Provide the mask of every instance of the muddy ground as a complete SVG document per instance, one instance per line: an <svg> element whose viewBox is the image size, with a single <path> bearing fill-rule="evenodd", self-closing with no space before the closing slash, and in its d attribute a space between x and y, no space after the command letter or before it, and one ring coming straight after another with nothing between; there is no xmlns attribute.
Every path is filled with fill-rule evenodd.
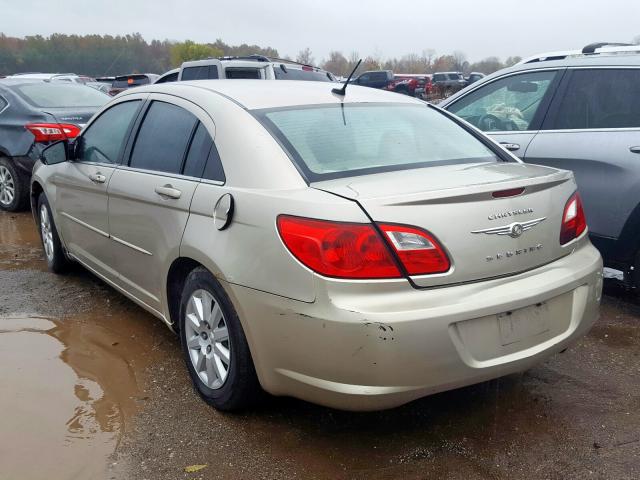
<svg viewBox="0 0 640 480"><path fill-rule="evenodd" d="M127 479L292 478L421 479L425 478L480 479L640 479L640 298L609 284L603 303L602 316L589 335L566 351L525 373L426 398L391 411L362 414L339 412L290 399L271 398L254 411L240 415L220 414L203 403L193 391L181 359L178 341L161 323L79 267L63 277L46 272L35 228L29 214L0 214L0 480L29 479ZM185 472L185 466L205 466L194 473Z"/></svg>

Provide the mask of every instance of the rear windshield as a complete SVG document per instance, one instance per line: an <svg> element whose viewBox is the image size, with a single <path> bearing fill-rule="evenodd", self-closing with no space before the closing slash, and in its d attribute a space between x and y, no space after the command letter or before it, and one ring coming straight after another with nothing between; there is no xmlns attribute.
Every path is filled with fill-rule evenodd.
<svg viewBox="0 0 640 480"><path fill-rule="evenodd" d="M127 88L135 86L146 85L150 83L150 79L145 75L139 76L118 77L114 80L113 84L113 88Z"/></svg>
<svg viewBox="0 0 640 480"><path fill-rule="evenodd" d="M332 77L327 72L323 71L305 70L298 68L289 67L285 66L284 69L280 66L274 66L275 77L279 80L292 80L315 81L319 81L330 82L334 81Z"/></svg>
<svg viewBox="0 0 640 480"><path fill-rule="evenodd" d="M252 112L280 142L288 152L300 170L309 182L373 173L448 164L488 162L499 161L498 156L476 137L445 115L425 105L419 105L367 103L363 104L327 105L259 110Z"/></svg>
<svg viewBox="0 0 640 480"><path fill-rule="evenodd" d="M16 90L19 95L30 104L37 107L46 108L79 107L99 107L107 103L111 99L108 95L93 88L87 86L75 84L41 82L43 83L33 83L17 86Z"/></svg>

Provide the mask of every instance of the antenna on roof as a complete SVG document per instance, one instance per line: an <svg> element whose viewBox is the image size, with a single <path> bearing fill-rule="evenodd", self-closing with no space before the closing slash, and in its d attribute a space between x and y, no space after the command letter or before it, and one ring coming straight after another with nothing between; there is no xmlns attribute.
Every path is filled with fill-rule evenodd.
<svg viewBox="0 0 640 480"><path fill-rule="evenodd" d="M359 66L363 59L359 59L355 67L349 75L347 79L341 88L333 88L331 91L336 94L343 96L347 95L346 94L346 89L349 82Z"/></svg>

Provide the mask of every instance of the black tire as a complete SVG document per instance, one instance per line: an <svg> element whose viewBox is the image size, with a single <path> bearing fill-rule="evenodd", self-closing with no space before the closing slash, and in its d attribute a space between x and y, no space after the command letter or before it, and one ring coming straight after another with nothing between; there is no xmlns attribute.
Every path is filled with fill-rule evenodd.
<svg viewBox="0 0 640 480"><path fill-rule="evenodd" d="M11 201L4 203L0 197L0 210L15 212L26 210L29 204L29 179L26 174L17 169L12 160L6 157L0 157L0 172L9 177L4 179L5 182L10 183L13 193L13 197ZM0 186L1 191L3 186Z"/></svg>
<svg viewBox="0 0 640 480"><path fill-rule="evenodd" d="M51 211L50 206L45 194L41 193L38 198L37 211L38 229L43 246L43 250L48 269L54 273L59 274L64 273L68 270L70 262L66 256L59 237ZM51 243L50 247L51 255L47 254L47 248L45 245L47 232L43 225L42 216L44 208L48 216L49 224L50 241Z"/></svg>
<svg viewBox="0 0 640 480"><path fill-rule="evenodd" d="M248 407L255 403L263 393L258 380L247 341L238 316L228 296L220 284L211 273L202 267L193 270L186 279L180 303L179 332L184 359L195 389L206 402L219 410L226 411L237 411ZM187 344L187 314L188 304L192 295L199 290L204 290L210 294L221 309L228 333L228 344L230 352L230 360L226 377L222 385L214 389L209 387L200 377L196 371L190 355L190 350Z"/></svg>

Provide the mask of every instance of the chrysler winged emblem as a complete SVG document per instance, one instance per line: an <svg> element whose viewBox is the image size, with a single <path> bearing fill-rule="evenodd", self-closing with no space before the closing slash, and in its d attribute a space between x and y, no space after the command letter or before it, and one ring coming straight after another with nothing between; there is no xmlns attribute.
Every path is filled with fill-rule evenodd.
<svg viewBox="0 0 640 480"><path fill-rule="evenodd" d="M471 234L478 234L482 233L490 235L508 235L513 238L518 238L526 231L531 229L546 219L546 217L539 218L523 222L515 222L508 225L472 231Z"/></svg>

